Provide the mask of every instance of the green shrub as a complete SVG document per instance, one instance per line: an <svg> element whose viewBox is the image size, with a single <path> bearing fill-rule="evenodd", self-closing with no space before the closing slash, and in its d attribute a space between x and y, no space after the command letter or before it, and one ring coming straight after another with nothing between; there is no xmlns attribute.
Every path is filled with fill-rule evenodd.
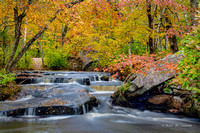
<svg viewBox="0 0 200 133"><path fill-rule="evenodd" d="M3 66L4 62L3 63L3 58L0 58L0 68ZM1 47L0 50L0 57L3 57L3 51Z"/></svg>
<svg viewBox="0 0 200 133"><path fill-rule="evenodd" d="M193 92L194 96L197 97L200 93L200 25L198 28L193 31L190 35L186 35L184 39L182 41L184 45L182 50L183 50L185 58L181 61L179 65L179 69L181 70L180 77L182 82L182 86L188 90Z"/></svg>
<svg viewBox="0 0 200 133"><path fill-rule="evenodd" d="M2 69L0 72L0 86L7 86L10 84L8 83L13 83L15 79L15 74L10 73L8 74L7 75L5 69Z"/></svg>
<svg viewBox="0 0 200 133"><path fill-rule="evenodd" d="M68 62L67 58L68 56L61 52L63 51L59 50L54 50L48 49L45 53L44 63L45 65L48 69L58 70L66 68L68 66Z"/></svg>
<svg viewBox="0 0 200 133"><path fill-rule="evenodd" d="M30 52L28 51L27 51L18 62L16 65L16 69L20 69L23 70L28 69L32 69L32 56Z"/></svg>
<svg viewBox="0 0 200 133"><path fill-rule="evenodd" d="M9 99L14 99L17 95L20 90L20 88L14 83L15 79L15 74L9 73L10 74L6 74L6 72L3 68L1 71L0 69L0 101L3 101Z"/></svg>

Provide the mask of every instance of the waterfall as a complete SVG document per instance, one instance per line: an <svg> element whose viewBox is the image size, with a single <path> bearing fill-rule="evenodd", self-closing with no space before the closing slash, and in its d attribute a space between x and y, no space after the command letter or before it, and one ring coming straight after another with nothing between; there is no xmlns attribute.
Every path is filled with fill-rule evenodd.
<svg viewBox="0 0 200 133"><path fill-rule="evenodd" d="M74 108L75 113L73 114L76 115L80 115L79 108Z"/></svg>
<svg viewBox="0 0 200 133"><path fill-rule="evenodd" d="M35 116L35 112L36 108L30 107L29 107L25 109L24 116Z"/></svg>
<svg viewBox="0 0 200 133"><path fill-rule="evenodd" d="M7 117L7 112L6 111L4 112L0 112L0 117Z"/></svg>
<svg viewBox="0 0 200 133"><path fill-rule="evenodd" d="M87 111L84 104L82 105L83 113L84 114L88 113L87 112Z"/></svg>

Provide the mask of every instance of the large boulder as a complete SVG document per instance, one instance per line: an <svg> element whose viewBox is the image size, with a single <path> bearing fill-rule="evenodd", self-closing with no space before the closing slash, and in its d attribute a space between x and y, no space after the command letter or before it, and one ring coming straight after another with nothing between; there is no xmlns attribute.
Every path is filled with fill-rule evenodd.
<svg viewBox="0 0 200 133"><path fill-rule="evenodd" d="M169 86L166 86L164 82L173 78L177 73L176 69L171 69L176 66L182 58L184 56L180 55L170 55L165 58L161 60L155 62L155 63L154 67L149 68L145 68L142 70L144 74L135 74L132 78L133 80L129 89L128 90L124 90L120 89L117 91L112 95L113 101L112 103L115 105L119 105L123 106L136 108L145 109L156 111L168 112L177 113L183 113L187 115L196 117L200 117L200 109L199 102L195 102L191 97L191 93L190 92L183 89L182 89L180 85L175 85L173 84Z"/></svg>
<svg viewBox="0 0 200 133"><path fill-rule="evenodd" d="M172 78L176 75L176 70L171 69L171 68L176 66L182 58L184 56L180 55L170 55L165 58L155 62L155 66L149 68L149 70L145 68L144 71L145 74L138 74L136 78L133 80L131 88L135 91L133 92L135 96L140 95L149 90L155 87Z"/></svg>
<svg viewBox="0 0 200 133"><path fill-rule="evenodd" d="M0 102L0 114L3 114L7 116L14 116L33 115L43 116L48 115L66 115L81 114L86 113L86 112L91 110L92 108L93 107L98 105L98 102L96 98L88 93L88 89L87 86L76 85L74 84L71 84L67 85L57 85L53 86L43 85L30 85L26 86L26 85L22 87L22 90L19 95L19 99L15 101L10 101Z"/></svg>

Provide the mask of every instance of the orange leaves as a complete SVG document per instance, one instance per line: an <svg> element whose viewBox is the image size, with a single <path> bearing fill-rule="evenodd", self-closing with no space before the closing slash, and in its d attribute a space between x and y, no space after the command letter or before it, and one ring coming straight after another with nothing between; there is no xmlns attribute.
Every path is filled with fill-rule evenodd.
<svg viewBox="0 0 200 133"><path fill-rule="evenodd" d="M143 73L145 77L146 75L146 73L140 70L144 67L148 68L153 66L154 65L153 58L148 56L142 56L131 54L133 55L128 56L124 55L119 55L119 58L114 60L113 64L112 64L105 69L103 70L106 71L117 73L120 75L122 75L132 73Z"/></svg>

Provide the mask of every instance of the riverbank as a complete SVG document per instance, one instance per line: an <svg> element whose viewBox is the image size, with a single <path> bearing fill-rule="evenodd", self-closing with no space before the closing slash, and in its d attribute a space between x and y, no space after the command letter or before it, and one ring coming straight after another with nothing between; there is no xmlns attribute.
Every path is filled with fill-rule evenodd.
<svg viewBox="0 0 200 133"><path fill-rule="evenodd" d="M179 64L180 60L182 59L182 55L170 55L163 59L155 62L155 66L148 69L146 68L142 69L143 73L137 74L130 78L134 79L129 83L130 85L123 87L117 91L112 95L114 105L118 105L127 107L143 109L144 110L149 110L159 112L165 112L169 113L182 114L187 116L196 117L200 117L200 100L198 92L194 94L191 90L187 90L184 88L182 88L182 85L175 82L177 74L177 69L170 69Z"/></svg>

